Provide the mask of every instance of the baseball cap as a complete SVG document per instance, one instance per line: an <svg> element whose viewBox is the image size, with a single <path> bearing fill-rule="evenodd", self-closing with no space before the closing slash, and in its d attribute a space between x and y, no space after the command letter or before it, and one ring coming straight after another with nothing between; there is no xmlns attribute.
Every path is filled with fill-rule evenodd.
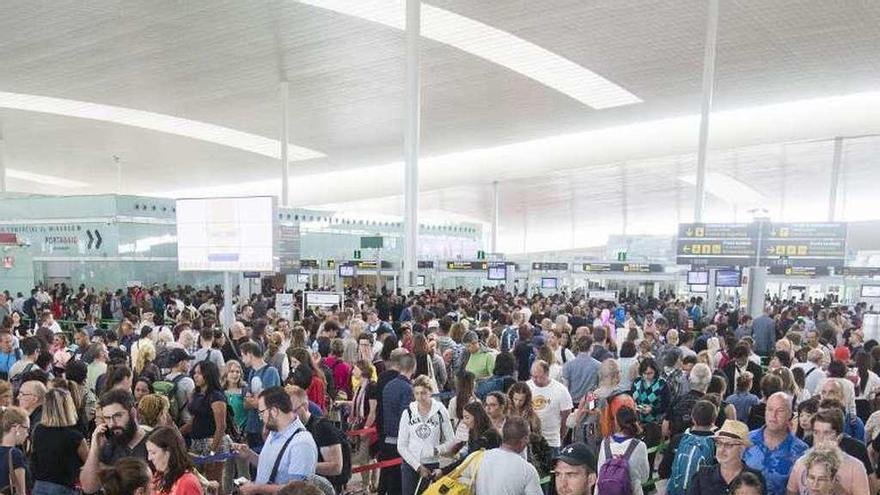
<svg viewBox="0 0 880 495"><path fill-rule="evenodd" d="M594 472L597 470L597 459L586 444L581 442L577 442L568 445L561 450L557 460L573 466L586 466Z"/></svg>
<svg viewBox="0 0 880 495"><path fill-rule="evenodd" d="M183 361L196 359L188 353L183 349L179 348L173 348L170 352L168 360L169 364L173 366Z"/></svg>
<svg viewBox="0 0 880 495"><path fill-rule="evenodd" d="M849 348L841 346L843 347L838 347L834 350L833 355L834 359L847 363L851 360L851 354Z"/></svg>

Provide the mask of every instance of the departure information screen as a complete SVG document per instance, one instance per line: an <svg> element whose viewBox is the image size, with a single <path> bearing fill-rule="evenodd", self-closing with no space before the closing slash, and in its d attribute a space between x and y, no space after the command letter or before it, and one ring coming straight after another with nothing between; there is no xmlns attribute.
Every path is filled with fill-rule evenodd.
<svg viewBox="0 0 880 495"><path fill-rule="evenodd" d="M178 268L182 271L228 271L232 272L247 271L272 272L274 268L276 219L276 206L274 197L242 197L232 198L181 199L176 201L176 214L178 257Z"/></svg>

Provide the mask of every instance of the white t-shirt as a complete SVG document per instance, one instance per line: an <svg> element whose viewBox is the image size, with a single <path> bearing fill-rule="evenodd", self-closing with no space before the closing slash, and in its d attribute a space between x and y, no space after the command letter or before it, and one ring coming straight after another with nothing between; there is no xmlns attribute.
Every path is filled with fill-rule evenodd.
<svg viewBox="0 0 880 495"><path fill-rule="evenodd" d="M487 450L480 463L475 482L475 495L543 495L540 485L540 481L536 469L517 453L500 448Z"/></svg>
<svg viewBox="0 0 880 495"><path fill-rule="evenodd" d="M572 399L567 387L552 379L546 387L538 387L532 379L526 383L532 391L532 408L539 417L541 421L542 434L551 447L561 447L560 429L561 425L561 412L570 411L573 407Z"/></svg>

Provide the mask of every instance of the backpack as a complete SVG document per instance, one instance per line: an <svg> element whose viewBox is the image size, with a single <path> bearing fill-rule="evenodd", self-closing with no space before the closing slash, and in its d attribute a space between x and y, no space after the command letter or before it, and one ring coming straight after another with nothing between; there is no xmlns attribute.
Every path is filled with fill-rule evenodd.
<svg viewBox="0 0 880 495"><path fill-rule="evenodd" d="M178 384L182 379L187 377L188 375L181 373L173 379L171 381L165 380L158 381L153 383L153 393L164 396L168 399L170 404L169 411L174 422L177 423L186 404L179 404L177 393Z"/></svg>
<svg viewBox="0 0 880 495"><path fill-rule="evenodd" d="M488 394L494 391L503 392L503 386L504 376L494 375L480 382L476 387L475 394L481 401L485 401Z"/></svg>
<svg viewBox="0 0 880 495"><path fill-rule="evenodd" d="M505 329L502 333L501 338L501 352L511 352L515 346L518 339L518 329L514 326L510 326Z"/></svg>
<svg viewBox="0 0 880 495"><path fill-rule="evenodd" d="M693 434L688 431L683 435L676 451L672 466L671 475L667 487L667 495L683 495L687 492L695 474L702 465L712 464L715 454L714 442L712 436L702 436Z"/></svg>
<svg viewBox="0 0 880 495"><path fill-rule="evenodd" d="M35 363L29 363L23 370L14 376L11 377L10 382L12 386L13 392L13 397L17 397L21 386L27 373L31 371L36 365Z"/></svg>
<svg viewBox="0 0 880 495"><path fill-rule="evenodd" d="M613 456L610 447L610 437L602 441L606 460L599 470L597 482L597 493L604 495L631 495L633 493L628 462L631 455L640 442L636 438L631 439L629 444L625 452L622 456Z"/></svg>

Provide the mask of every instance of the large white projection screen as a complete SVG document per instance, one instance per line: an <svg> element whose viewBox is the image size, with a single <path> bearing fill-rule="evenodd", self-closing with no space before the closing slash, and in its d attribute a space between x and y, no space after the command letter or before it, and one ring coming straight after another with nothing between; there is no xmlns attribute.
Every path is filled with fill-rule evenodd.
<svg viewBox="0 0 880 495"><path fill-rule="evenodd" d="M226 271L230 272L247 271L272 272L275 253L276 205L275 197L260 197L181 199L176 201L178 260L178 270L183 271Z"/></svg>

